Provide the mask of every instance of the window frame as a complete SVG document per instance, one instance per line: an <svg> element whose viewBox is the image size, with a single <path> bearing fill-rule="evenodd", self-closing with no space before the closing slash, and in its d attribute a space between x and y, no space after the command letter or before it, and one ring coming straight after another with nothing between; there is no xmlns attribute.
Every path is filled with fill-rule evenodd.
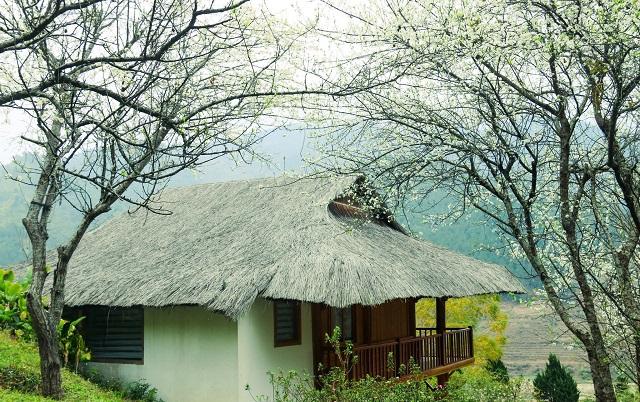
<svg viewBox="0 0 640 402"><path fill-rule="evenodd" d="M273 327L274 347L282 347L300 345L302 336L301 331L301 301L280 299L276 299L272 301L273 307ZM295 335L294 338L286 340L277 340L277 325L278 321L277 310L278 312L277 304L279 303L289 303L294 305L294 315L293 313L294 320L293 327L295 331Z"/></svg>

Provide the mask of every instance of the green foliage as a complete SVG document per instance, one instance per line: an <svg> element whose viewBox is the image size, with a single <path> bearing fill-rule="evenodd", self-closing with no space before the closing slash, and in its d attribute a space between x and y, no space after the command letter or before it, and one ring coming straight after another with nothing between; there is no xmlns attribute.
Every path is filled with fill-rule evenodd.
<svg viewBox="0 0 640 402"><path fill-rule="evenodd" d="M504 383L508 383L510 379L507 369L502 360L499 359L495 360L488 360L485 365L485 369L498 381Z"/></svg>
<svg viewBox="0 0 640 402"><path fill-rule="evenodd" d="M0 367L0 388L15 390L26 393L37 393L40 383L40 378L38 374L33 372L27 371L15 366L11 365L10 366Z"/></svg>
<svg viewBox="0 0 640 402"><path fill-rule="evenodd" d="M81 373L85 378L101 388L112 392L127 400L149 402L162 402L163 400L157 396L158 390L143 380L136 381L129 383L124 383L117 378L104 376L96 370L88 370Z"/></svg>
<svg viewBox="0 0 640 402"><path fill-rule="evenodd" d="M98 371L94 369L87 369L89 370L84 370L79 373L81 375L86 379L91 382L103 389L116 392L120 394L124 391L125 385L118 378L114 377L108 377L103 375Z"/></svg>
<svg viewBox="0 0 640 402"><path fill-rule="evenodd" d="M616 393L621 393L627 391L629 388L629 381L627 377L623 374L618 374L616 377L614 385Z"/></svg>
<svg viewBox="0 0 640 402"><path fill-rule="evenodd" d="M326 337L327 342L333 349L337 357L338 365L329 369L321 367L319 371L324 373L317 378L320 387L314 387L314 378L308 374L300 374L294 371L269 373L269 378L272 385L272 397L263 395L252 398L257 401L290 402L313 402L368 401L390 402L403 401L424 402L445 401L494 402L519 401L524 400L520 396L523 379L500 381L483 368L473 368L453 375L447 389L439 389L432 383L435 379L422 379L417 376L408 380L391 379L387 380L369 377L356 381L349 381L349 371L358 358L353 355L352 345L348 342L340 342L340 328L335 328L331 336ZM400 371L418 374L417 365L410 363L408 368L399 368ZM251 389L248 384L245 389L251 393Z"/></svg>
<svg viewBox="0 0 640 402"><path fill-rule="evenodd" d="M640 401L640 393L634 389L629 385L630 382L628 377L623 374L617 374L615 381L614 386L616 394L617 400L621 402L636 402Z"/></svg>
<svg viewBox="0 0 640 402"><path fill-rule="evenodd" d="M0 331L0 400L4 402L47 402L52 400L38 395L37 390L40 384L39 367L39 358L37 348L33 342L15 338L9 331ZM68 370L63 369L62 374L66 402L123 402L123 398L116 394L102 389Z"/></svg>
<svg viewBox="0 0 640 402"><path fill-rule="evenodd" d="M446 389L438 389L427 380L414 379L405 381L391 380L378 380L368 377L359 381L342 383L333 381L335 373L330 374L321 379L319 390L313 387L313 377L307 374L299 374L294 371L274 373L268 373L273 390L271 397L263 396L253 397L257 401L290 402L312 402L367 401L394 402L398 401L431 402L439 401L446 402L517 402L529 400L522 396L523 379L519 377L506 383L496 380L492 375L482 368L472 368L453 374ZM251 391L247 385L247 391Z"/></svg>
<svg viewBox="0 0 640 402"><path fill-rule="evenodd" d="M163 402L157 395L157 389L142 380L140 380L128 384L125 388L123 393L123 397L130 400L140 401L147 402Z"/></svg>
<svg viewBox="0 0 640 402"><path fill-rule="evenodd" d="M446 389L447 393L446 401L465 402L488 402L527 401L531 398L522 395L522 390L524 385L524 381L522 377L511 379L507 382L499 381L489 372L481 367L471 367L459 372L453 374Z"/></svg>
<svg viewBox="0 0 640 402"><path fill-rule="evenodd" d="M552 402L577 402L579 398L579 392L575 381L568 370L562 366L559 360L554 354L550 354L545 370L537 375L533 382L536 392L536 397L540 400Z"/></svg>
<svg viewBox="0 0 640 402"><path fill-rule="evenodd" d="M640 401L640 393L637 391L630 389L625 390L620 392L617 392L616 395L618 402L636 402Z"/></svg>
<svg viewBox="0 0 640 402"><path fill-rule="evenodd" d="M59 321L57 328L60 351L64 366L67 367L72 368L74 372L78 372L79 363L82 361L89 361L91 356L89 349L87 348L83 338L78 329L78 324L86 317L81 317L75 320L69 321L62 319Z"/></svg>
<svg viewBox="0 0 640 402"><path fill-rule="evenodd" d="M5 329L10 331L14 336L29 339L33 333L28 313L25 295L29 284L16 282L12 271L8 270L0 269L0 329Z"/></svg>
<svg viewBox="0 0 640 402"><path fill-rule="evenodd" d="M21 282L15 281L14 273L9 270L0 269L0 329L9 330L12 335L25 340L30 340L34 338L34 334L27 308L26 295L29 286L30 276ZM84 316L72 321L61 319L57 326L57 331L61 358L65 367L70 367L77 372L80 361L86 361L90 359L90 353L78 328Z"/></svg>

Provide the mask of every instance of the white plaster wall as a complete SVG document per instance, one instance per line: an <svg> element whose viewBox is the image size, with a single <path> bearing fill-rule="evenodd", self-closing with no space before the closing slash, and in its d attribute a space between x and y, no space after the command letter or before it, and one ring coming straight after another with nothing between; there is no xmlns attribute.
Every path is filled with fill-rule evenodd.
<svg viewBox="0 0 640 402"><path fill-rule="evenodd" d="M311 312L311 305L303 303L301 307L301 344L274 348L274 326L272 302L262 299L257 299L249 312L238 321L238 368L239 372L238 387L239 401L253 401L252 396L256 397L262 395L272 397L272 389L267 374L268 370L273 372L295 370L301 372L313 373L312 327ZM245 389L247 383L250 387L251 395Z"/></svg>
<svg viewBox="0 0 640 402"><path fill-rule="evenodd" d="M126 381L143 379L157 388L161 398L168 402L236 401L238 397L238 353L237 324L224 316L207 311L203 307L189 306L167 308L144 308L144 364L89 363L90 368L96 368L106 376L117 377Z"/></svg>

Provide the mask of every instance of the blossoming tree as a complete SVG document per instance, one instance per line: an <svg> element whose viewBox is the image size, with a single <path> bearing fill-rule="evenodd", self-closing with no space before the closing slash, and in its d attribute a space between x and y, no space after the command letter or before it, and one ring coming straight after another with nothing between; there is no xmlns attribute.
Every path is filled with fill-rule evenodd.
<svg viewBox="0 0 640 402"><path fill-rule="evenodd" d="M479 210L496 225L516 257L524 259L539 278L549 304L586 350L598 401L615 401L610 370L612 363L640 383L640 295L637 245L640 233L640 187L638 125L640 101L640 8L637 2L621 0L589 2L579 0L501 1L386 1L361 7L329 4L349 18L349 29L327 25L318 32L329 40L338 39L352 49L348 62L367 66L370 77L400 74L395 81L343 100L334 115L319 115L327 123L325 157L314 162L331 170L364 172L400 199L411 197L424 201L434 188L457 200L456 212L463 213L470 207Z"/></svg>

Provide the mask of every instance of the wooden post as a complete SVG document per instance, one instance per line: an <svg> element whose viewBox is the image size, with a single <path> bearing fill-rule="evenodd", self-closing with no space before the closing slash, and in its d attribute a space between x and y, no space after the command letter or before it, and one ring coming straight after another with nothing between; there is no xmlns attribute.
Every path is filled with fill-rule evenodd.
<svg viewBox="0 0 640 402"><path fill-rule="evenodd" d="M443 297L444 298L436 298L436 334L439 335L436 354L436 358L438 366L444 366L446 363L446 344L445 340L446 324L446 302L447 298ZM438 375L437 380L439 386L445 386L449 377L449 373Z"/></svg>

